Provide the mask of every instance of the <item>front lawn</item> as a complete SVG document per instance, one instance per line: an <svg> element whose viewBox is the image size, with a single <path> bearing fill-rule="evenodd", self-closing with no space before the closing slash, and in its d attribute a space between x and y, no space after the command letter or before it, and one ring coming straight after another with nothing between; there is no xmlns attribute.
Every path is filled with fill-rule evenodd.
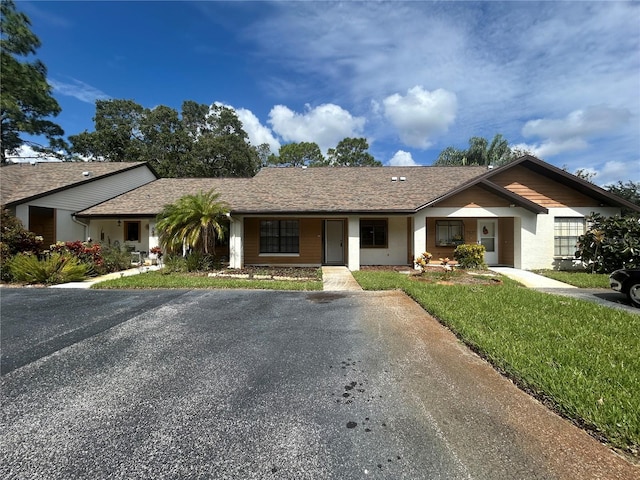
<svg viewBox="0 0 640 480"><path fill-rule="evenodd" d="M608 308L593 303L535 291L504 278L502 284L459 284L427 283L396 272L372 271L353 272L356 279L366 290L401 289L423 306L426 310L455 332L461 339L524 389L612 446L622 449L637 456L640 445L640 315Z"/></svg>
<svg viewBox="0 0 640 480"><path fill-rule="evenodd" d="M118 278L97 283L91 288L104 289L187 289L257 289L280 290L322 290L322 279L313 271L313 277L305 276L298 276L293 269L288 269L281 275L273 275L273 272L262 271L257 275L239 271L231 274L237 277L229 276L210 277L205 273L172 273L168 274L161 271L150 272L132 276ZM246 276L251 278L237 278Z"/></svg>
<svg viewBox="0 0 640 480"><path fill-rule="evenodd" d="M533 272L580 288L610 288L609 279L609 274L604 274L590 273L582 271L567 271L545 270L537 270Z"/></svg>

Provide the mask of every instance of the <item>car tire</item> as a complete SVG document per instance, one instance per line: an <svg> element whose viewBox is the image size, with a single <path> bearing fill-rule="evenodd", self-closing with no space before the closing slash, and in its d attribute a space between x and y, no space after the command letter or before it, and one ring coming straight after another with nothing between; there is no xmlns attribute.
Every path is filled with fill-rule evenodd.
<svg viewBox="0 0 640 480"><path fill-rule="evenodd" d="M628 291L627 289L627 295L632 305L638 308L640 308L640 283L630 284Z"/></svg>

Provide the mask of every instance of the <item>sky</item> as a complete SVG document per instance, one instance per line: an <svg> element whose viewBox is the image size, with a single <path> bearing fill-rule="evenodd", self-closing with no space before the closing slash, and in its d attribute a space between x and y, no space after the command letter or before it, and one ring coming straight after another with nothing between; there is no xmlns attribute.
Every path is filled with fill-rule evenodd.
<svg viewBox="0 0 640 480"><path fill-rule="evenodd" d="M481 136L490 140L500 132L511 144L572 173L579 169L596 174L593 180L597 185L640 180L640 2L496 2L374 2L308 2L66 1L16 1L17 9L27 14L42 45L36 55L48 67L48 80L63 111L55 120L70 135L93 129L96 99L131 99L149 109L163 104L178 110L185 99L205 104L221 103L235 109L253 145L268 143L275 154L281 145L292 142L316 142L324 153L346 137L367 137L372 155L386 165L431 165L445 147L467 148L470 137Z"/></svg>

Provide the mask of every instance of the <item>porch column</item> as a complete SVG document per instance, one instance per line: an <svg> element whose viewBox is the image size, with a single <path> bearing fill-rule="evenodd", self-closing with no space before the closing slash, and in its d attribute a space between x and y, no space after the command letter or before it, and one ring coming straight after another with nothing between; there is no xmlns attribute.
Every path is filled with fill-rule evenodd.
<svg viewBox="0 0 640 480"><path fill-rule="evenodd" d="M414 217L413 232L413 245L414 249L413 254L413 261L424 252L427 250L427 243L426 214L421 212L420 212Z"/></svg>
<svg viewBox="0 0 640 480"><path fill-rule="evenodd" d="M234 217L228 216L230 221L229 236L229 268L239 269L242 268L243 258L243 217Z"/></svg>
<svg viewBox="0 0 640 480"><path fill-rule="evenodd" d="M353 216L348 216L348 268L352 271L356 271L360 269L360 221L359 217Z"/></svg>

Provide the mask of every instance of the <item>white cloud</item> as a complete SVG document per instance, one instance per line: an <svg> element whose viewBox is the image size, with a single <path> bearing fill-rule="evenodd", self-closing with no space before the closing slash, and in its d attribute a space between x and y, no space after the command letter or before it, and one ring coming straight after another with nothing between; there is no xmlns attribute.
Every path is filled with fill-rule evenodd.
<svg viewBox="0 0 640 480"><path fill-rule="evenodd" d="M560 119L539 119L527 121L522 129L522 135L526 137L541 137L541 143L522 146L541 158L552 156L566 152L583 150L589 147L589 140L605 135L614 135L630 121L631 113L626 108L614 108L600 105L587 107L586 109L573 111L564 118Z"/></svg>
<svg viewBox="0 0 640 480"><path fill-rule="evenodd" d="M390 166L415 166L419 165L413 160L411 153L399 149L389 161L388 164Z"/></svg>
<svg viewBox="0 0 640 480"><path fill-rule="evenodd" d="M62 82L53 79L49 79L49 82L53 88L54 91L62 95L73 97L83 102L94 104L96 100L105 100L110 98L109 96L100 90L77 79L72 79L71 83Z"/></svg>
<svg viewBox="0 0 640 480"><path fill-rule="evenodd" d="M587 154L584 148L587 143L595 158L605 158L613 152L621 159L637 158L637 133L640 127L640 97L637 53L640 46L640 10L634 2L525 2L505 4L498 2L367 2L366 6L357 2L298 2L294 6L276 3L254 24L240 30L243 39L254 43L256 56L269 59L271 69L262 77L263 87L285 105L290 97L300 101L333 101L352 111L367 111L371 117L367 126L373 129L378 145L388 142L393 132L378 116L384 109L381 100L391 92L405 92L416 84L430 92L440 87L456 94L459 109L455 112L455 126L437 139L438 146L457 145L463 148L471 136L478 135L490 138L501 132L511 143L526 142L533 145L543 157L573 151ZM567 123L567 114L595 102L614 108L626 107L631 115L630 120L612 135L595 145L592 136L605 134L587 114L586 125L602 133L577 133L576 126L562 125L565 135L543 134L545 124L528 126L537 135L523 138L521 128L527 119L559 119ZM408 124L403 141L408 144L429 144L422 133L414 133ZM395 151L399 146L390 145L388 151Z"/></svg>
<svg viewBox="0 0 640 480"><path fill-rule="evenodd" d="M539 119L528 121L522 129L522 134L526 137L535 136L560 141L607 133L615 130L630 121L631 113L626 108L615 108L602 106L590 106L583 110L572 111L565 119Z"/></svg>
<svg viewBox="0 0 640 480"><path fill-rule="evenodd" d="M247 132L251 145L256 146L256 147L262 144L268 144L272 153L277 153L280 147L280 143L274 136L272 131L267 127L261 124L259 119L248 109L241 108L236 110L235 110L239 118L243 125L244 130Z"/></svg>
<svg viewBox="0 0 640 480"><path fill-rule="evenodd" d="M7 156L8 160L15 163L26 163L35 161L40 162L59 162L63 161L60 158L43 153L35 150L29 145L23 144L18 149L15 154Z"/></svg>
<svg viewBox="0 0 640 480"><path fill-rule="evenodd" d="M303 113L297 113L283 105L276 105L270 110L268 122L276 133L286 142L316 142L325 154L328 149L336 146L338 142L347 137L361 137L365 121L364 117L355 117L346 110L335 104L325 104L312 108L307 106Z"/></svg>
<svg viewBox="0 0 640 480"><path fill-rule="evenodd" d="M457 107L457 99L455 94L443 89L438 89L431 92L424 89L420 86L415 86L407 91L406 97L397 93L387 97L383 101L386 116L398 131L400 138L405 145L422 148L430 147L430 141L433 137L446 132L455 119Z"/></svg>
<svg viewBox="0 0 640 480"><path fill-rule="evenodd" d="M637 173L640 172L640 158L639 158L632 162L610 161L605 162L601 168L595 171L597 174L594 180L597 184L602 186L617 183L619 180L625 183L630 180L636 182L640 181L640 175Z"/></svg>

